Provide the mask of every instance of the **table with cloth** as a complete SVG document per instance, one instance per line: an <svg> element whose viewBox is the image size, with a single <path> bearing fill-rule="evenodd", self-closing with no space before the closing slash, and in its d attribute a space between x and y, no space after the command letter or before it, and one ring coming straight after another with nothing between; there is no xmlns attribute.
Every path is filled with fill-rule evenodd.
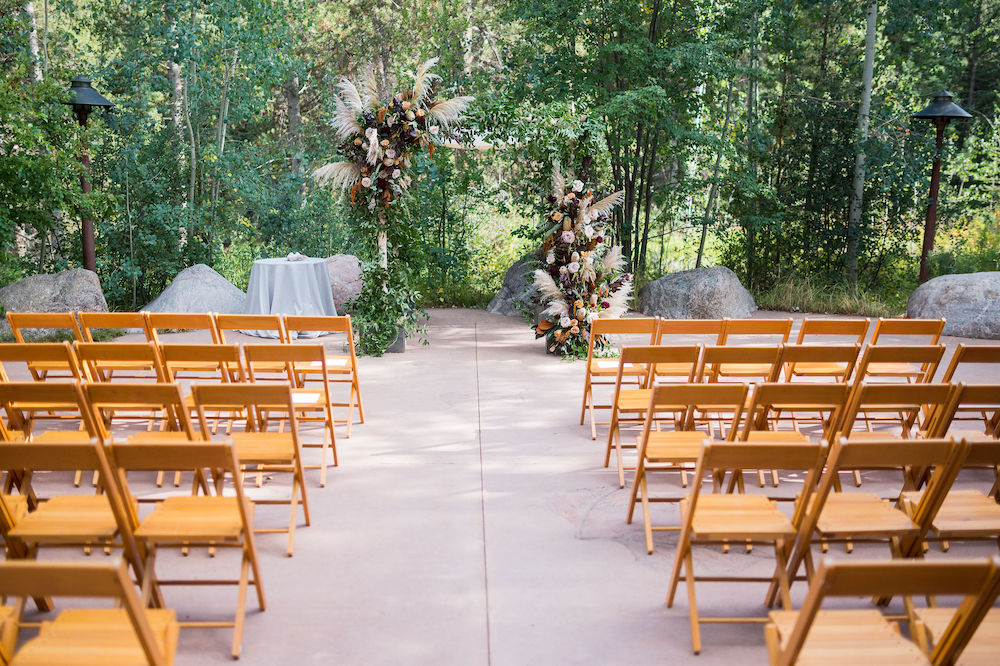
<svg viewBox="0 0 1000 666"><path fill-rule="evenodd" d="M302 257L298 258L269 258L255 261L252 267L246 298L244 314L326 315L333 316L337 314L331 288L326 259ZM318 331L289 331L290 338L313 338L326 334ZM269 338L278 338L275 331L259 330L243 330L246 334Z"/></svg>

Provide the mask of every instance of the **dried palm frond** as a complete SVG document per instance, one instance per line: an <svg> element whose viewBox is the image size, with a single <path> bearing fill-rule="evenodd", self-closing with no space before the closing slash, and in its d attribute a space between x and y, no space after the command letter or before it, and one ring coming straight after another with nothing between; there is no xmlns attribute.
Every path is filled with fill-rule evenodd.
<svg viewBox="0 0 1000 666"><path fill-rule="evenodd" d="M569 315L569 304L564 300L551 301L546 309L542 312L542 316L547 317L560 317Z"/></svg>
<svg viewBox="0 0 1000 666"><path fill-rule="evenodd" d="M587 195L580 203L577 214L576 222L575 224L578 229L582 229L585 225L587 221L586 217L593 199L592 195Z"/></svg>
<svg viewBox="0 0 1000 666"><path fill-rule="evenodd" d="M595 282L597 275L593 264L585 263L581 266L580 273L580 279L584 282Z"/></svg>
<svg viewBox="0 0 1000 666"><path fill-rule="evenodd" d="M353 186L361 177L360 169L353 162L342 161L326 164L316 169L313 173L314 178L321 184L329 184L335 189L345 190Z"/></svg>
<svg viewBox="0 0 1000 666"><path fill-rule="evenodd" d="M378 164L381 159L382 152L377 135L370 139L369 140L369 145L367 155L367 160L370 165L374 166Z"/></svg>
<svg viewBox="0 0 1000 666"><path fill-rule="evenodd" d="M447 129L449 125L459 121L462 114L470 103L475 99L471 96L460 96L451 99L435 101L428 109L429 115Z"/></svg>
<svg viewBox="0 0 1000 666"><path fill-rule="evenodd" d="M605 273L611 273L620 269L624 262L620 245L616 245L610 249L603 259L603 269Z"/></svg>
<svg viewBox="0 0 1000 666"><path fill-rule="evenodd" d="M537 269L534 273L534 283L540 294L543 300L560 300L564 298L563 293L560 288L548 273L541 269Z"/></svg>
<svg viewBox="0 0 1000 666"><path fill-rule="evenodd" d="M609 307L600 313L600 318L619 318L628 311L628 304L632 289L632 282L628 281L623 284L619 290L607 297Z"/></svg>
<svg viewBox="0 0 1000 666"><path fill-rule="evenodd" d="M553 194L556 200L556 206L560 205L565 195L565 180L560 167L558 163L554 163L553 168L552 180Z"/></svg>
<svg viewBox="0 0 1000 666"><path fill-rule="evenodd" d="M356 119L357 114L353 112L348 104L338 97L336 100L336 112L333 118L333 126L340 140L342 141L355 135L362 133L363 129Z"/></svg>
<svg viewBox="0 0 1000 666"><path fill-rule="evenodd" d="M361 94L364 104L364 108L372 110L378 108L380 104L379 95L379 89L375 69L372 67L367 70L365 79L362 84Z"/></svg>
<svg viewBox="0 0 1000 666"><path fill-rule="evenodd" d="M595 204L590 208L598 212L610 212L615 206L622 205L624 192L620 190L606 197Z"/></svg>
<svg viewBox="0 0 1000 666"><path fill-rule="evenodd" d="M339 84L340 91L339 98L350 112L356 115L360 115L365 109L361 96L355 84L345 77L341 77Z"/></svg>
<svg viewBox="0 0 1000 666"><path fill-rule="evenodd" d="M434 57L423 63L418 69L415 75L411 98L413 103L418 105L423 101L429 91L433 81L441 77L428 71L438 63L438 57Z"/></svg>

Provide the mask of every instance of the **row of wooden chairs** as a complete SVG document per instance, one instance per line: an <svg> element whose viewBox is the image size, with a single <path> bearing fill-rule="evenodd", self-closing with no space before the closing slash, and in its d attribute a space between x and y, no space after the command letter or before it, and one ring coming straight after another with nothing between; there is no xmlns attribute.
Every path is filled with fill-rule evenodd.
<svg viewBox="0 0 1000 666"><path fill-rule="evenodd" d="M300 335L335 333L345 335L344 354L326 355L325 360L330 381L349 385L349 396L346 402L334 405L348 408L346 422L348 438L356 406L360 423L364 423L364 413L350 316L251 315L208 313L156 313L146 312L124 313L21 313L7 312L7 318L17 343L26 343L28 331L43 329L64 329L70 331L75 341L75 349L93 349L95 334L103 330L135 330L144 332L148 342L157 349L163 348L162 332L182 330L203 330L212 344L227 345L226 332L249 330L268 333L281 344L289 344ZM107 377L135 378L130 373L153 369L148 362L124 359L100 358L90 361L81 358L76 374L71 365L60 359L48 361L35 360L27 364L33 379L80 377L80 373L88 371ZM187 370L212 369L212 360L193 362Z"/></svg>
<svg viewBox="0 0 1000 666"><path fill-rule="evenodd" d="M715 346L776 345L789 343L793 319L758 319L676 320L653 317L597 320L593 323L589 343L580 418L581 426L589 415L592 439L596 439L597 420L595 409L610 409L611 404L597 404L594 395L594 386L612 385L618 370L617 359L595 357L595 350L605 349L612 336L627 335L637 336L641 345L643 336L648 336L648 345L655 346L694 342ZM826 378L839 377L846 381L853 370L848 349L853 345L862 346L869 328L869 319L822 319L808 318L802 321L795 345L829 345L832 339L841 349L840 353L830 353L831 360L803 360L784 368L783 373L787 380L815 377ZM878 319L869 345L906 343L910 345L938 345L945 320ZM882 361L866 370L867 375L912 378L926 375L927 366L916 368L909 363ZM626 367L625 378L636 380L646 374L648 368L635 364Z"/></svg>
<svg viewBox="0 0 1000 666"><path fill-rule="evenodd" d="M750 394L746 384L675 384L655 387L648 398L642 428L636 443L638 453L627 516L630 523L637 502L641 503L648 551L652 553L654 527L650 521L649 502L677 501L670 497L651 497L648 488L648 476L667 472L680 476L684 486L687 470L697 462L705 440L748 443L782 442L795 446L808 446L812 440L836 441L842 437L852 442L895 440L905 442L953 437L979 442L996 442L1000 437L1000 385L900 384L864 384L852 395L844 384L802 384L762 383ZM854 430L871 412L890 411L900 420L900 433L894 436L887 431ZM817 423L819 435L813 439L801 431L797 423L804 418ZM620 488L624 486L624 466L620 438L616 447ZM976 432L962 418L975 409L982 427ZM760 466L757 470L778 470L782 467ZM604 458L607 466L611 455L610 445ZM673 430L662 430L664 423L672 424ZM782 429L781 416L790 417ZM998 489L995 483L990 493L995 496Z"/></svg>
<svg viewBox="0 0 1000 666"><path fill-rule="evenodd" d="M179 627L233 627L232 656L240 656L247 592L253 586L261 612L266 605L254 535L254 504L244 495L238 445L227 442L173 440L112 442L52 438L29 443L11 442L0 444L0 469L6 469L18 494L0 494L0 523L9 558L24 561L13 571L29 576L40 549L75 547L120 548L141 589L139 607L166 608L161 588L174 585L237 586L237 603L232 621L194 621L179 623ZM189 549L201 547L240 551L239 575L235 578L213 579L201 576L179 579L156 576L156 555L163 548ZM141 517L126 473L151 473L167 467L192 472L196 480L193 494L155 499L152 512ZM83 467L98 471L101 495L59 494L37 503L33 512L23 508L34 496L32 480L40 472L65 472ZM43 585L26 584L14 593L34 597L40 609L51 610L50 593ZM95 633L122 631L120 617L88 618L89 630ZM90 579L78 581L77 591L88 596L96 583ZM129 589L132 584L124 568L117 573L122 588ZM112 663L106 652L87 663ZM176 637L158 647L171 654ZM18 622L24 611L22 602L10 619ZM132 608L128 614L135 626L139 618ZM143 641L143 651L150 656L149 641ZM67 663L53 657L47 663ZM114 651L114 645L102 642L103 646ZM55 622L64 622L65 611ZM12 663L22 663L19 654ZM22 649L32 651L31 642ZM75 565L58 565L71 570Z"/></svg>
<svg viewBox="0 0 1000 666"><path fill-rule="evenodd" d="M953 439L875 440L851 441L842 437L834 445L772 441L735 443L702 441L692 487L681 503L681 532L668 587L667 605L672 607L680 581L685 581L694 652L701 650L700 623L746 621L747 617L702 617L697 608L695 589L698 582L768 583L767 607L779 601L784 611L769 616L778 633L787 637L796 623L790 593L793 582L804 578L815 585L819 575L811 557L813 546L840 541L882 543L896 560L922 558L925 543L932 540L1000 539L1000 504L980 490L954 489L955 478L965 469L1000 465L1000 441L957 441ZM740 544L769 546L775 552L774 573L765 577L701 575L695 573L695 546ZM737 492L744 470L774 467L805 476L791 516L780 510L776 501L761 493ZM900 489L891 502L868 492L834 492L839 473L855 469L896 471ZM921 591L898 589L890 592L904 595L903 606L913 631L920 620L911 596ZM916 469L926 470L926 482L921 489L913 473ZM861 593L885 598L879 587L862 588ZM712 480L713 492L701 492L704 479ZM879 612L861 613L878 625ZM774 644L788 647L787 639ZM846 646L854 642L845 634ZM798 575L804 564L804 577Z"/></svg>

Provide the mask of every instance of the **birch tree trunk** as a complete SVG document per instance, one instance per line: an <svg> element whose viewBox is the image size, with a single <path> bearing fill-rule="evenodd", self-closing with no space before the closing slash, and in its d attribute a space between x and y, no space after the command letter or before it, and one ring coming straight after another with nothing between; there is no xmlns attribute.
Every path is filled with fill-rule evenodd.
<svg viewBox="0 0 1000 666"><path fill-rule="evenodd" d="M42 68L37 27L33 3L29 1L23 4L23 10L28 17L29 27L29 33L28 38L32 64L32 79L35 83L42 81Z"/></svg>
<svg viewBox="0 0 1000 666"><path fill-rule="evenodd" d="M873 69L877 31L878 0L871 0L867 12L867 20L862 89L858 118L857 146L847 231L847 244L845 258L845 272L848 283L852 288L857 286L858 274L858 250L865 181L866 161L863 144L868 135L872 89Z"/></svg>

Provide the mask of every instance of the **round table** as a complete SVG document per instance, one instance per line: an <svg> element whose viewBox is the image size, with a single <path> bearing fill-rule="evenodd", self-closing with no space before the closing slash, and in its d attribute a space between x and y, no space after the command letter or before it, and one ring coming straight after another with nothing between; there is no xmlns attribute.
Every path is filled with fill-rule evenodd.
<svg viewBox="0 0 1000 666"><path fill-rule="evenodd" d="M251 270L244 310L244 314L330 315L337 315L330 283L326 258L307 258L300 260L289 260L285 258L269 258L255 261ZM263 330L245 330L241 332L260 337L277 338L276 332ZM290 337L317 337L325 333L315 331L305 332L289 331Z"/></svg>

